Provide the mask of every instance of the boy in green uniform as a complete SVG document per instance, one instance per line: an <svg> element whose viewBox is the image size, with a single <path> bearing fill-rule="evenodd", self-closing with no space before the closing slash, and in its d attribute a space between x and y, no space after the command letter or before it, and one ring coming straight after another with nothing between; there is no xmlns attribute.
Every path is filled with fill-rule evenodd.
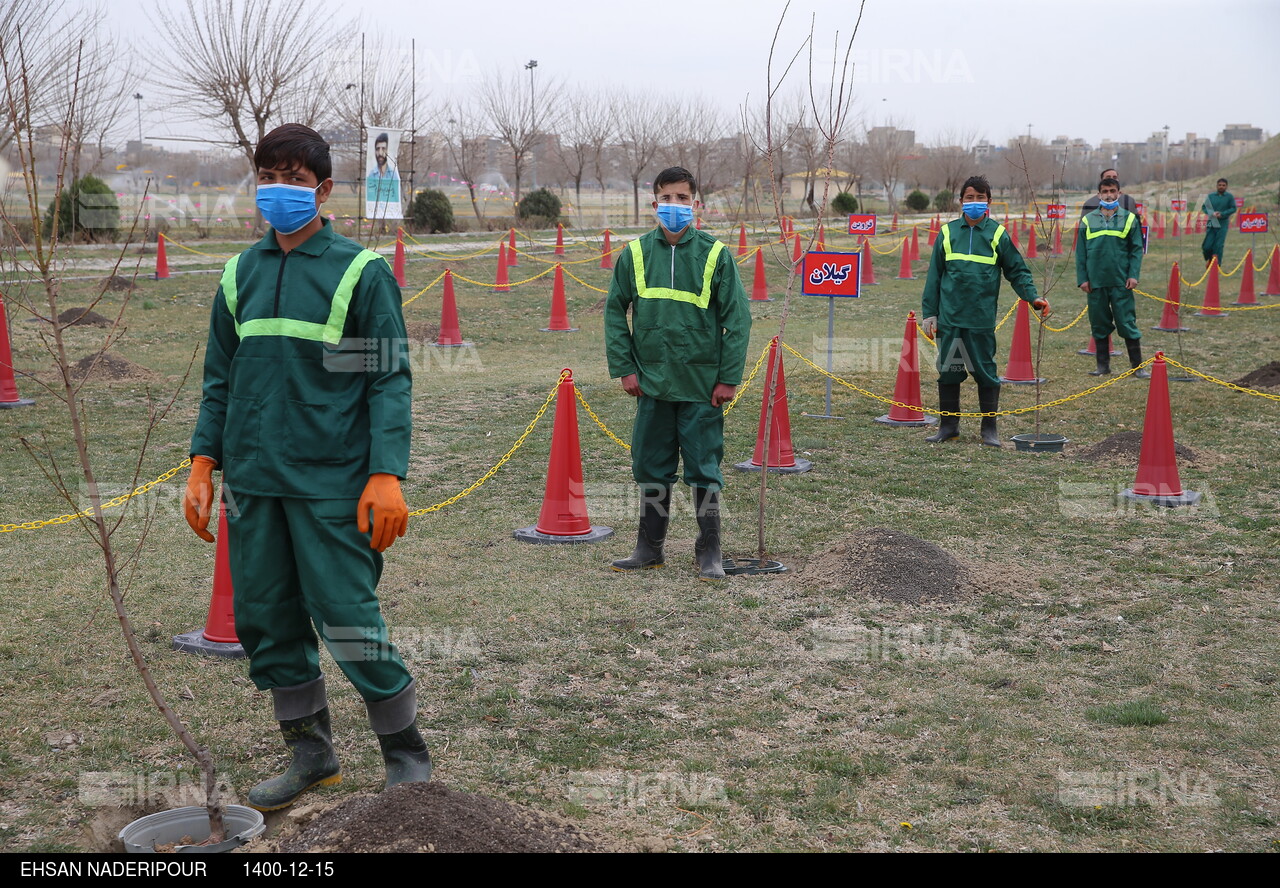
<svg viewBox="0 0 1280 888"><path fill-rule="evenodd" d="M375 590L382 568L382 552L406 531L408 511L399 487L407 471L411 417L411 377L398 286L384 258L337 234L318 211L332 191L330 148L316 132L291 123L269 133L256 148L257 204L272 229L262 240L227 263L212 308L200 412L191 447L192 469L184 502L186 520L201 539L214 540L207 528L213 505L211 471L222 469L236 632L250 660L250 677L258 688L272 691L275 714L293 759L287 771L250 789L248 803L261 811L286 807L308 788L340 781L315 629L364 700L387 767L387 785L428 780L432 769L428 750L416 726L416 684L388 639Z"/></svg>
<svg viewBox="0 0 1280 888"><path fill-rule="evenodd" d="M1141 223L1138 217L1121 206L1118 180L1106 177L1099 185L1099 207L1083 216L1078 227L1075 251L1078 287L1086 293L1092 335L1095 341L1097 367L1090 375L1101 376L1110 374L1109 336L1114 329L1124 338L1132 368L1141 364L1141 331L1137 327L1133 291L1138 284L1143 256ZM1142 369L1136 375L1148 379L1149 373Z"/></svg>
<svg viewBox="0 0 1280 888"><path fill-rule="evenodd" d="M724 579L720 539L719 492L723 486L723 406L732 400L742 377L751 324L749 305L733 259L722 243L693 225L697 187L693 175L679 166L663 170L654 180L654 208L660 226L630 243L618 258L605 305L606 351L610 377L620 378L624 391L639 400L632 438L633 477L642 490L638 541L632 556L612 563L616 571L662 567L672 489L682 457L685 483L693 488L699 534L695 548L701 579Z"/></svg>
<svg viewBox="0 0 1280 888"><path fill-rule="evenodd" d="M1202 252L1207 268L1215 256L1221 268L1226 235L1229 227L1229 219L1237 210L1235 198L1227 189L1228 180L1220 177L1216 184L1216 192L1207 195L1202 205L1202 211L1208 216L1205 237L1202 243Z"/></svg>
<svg viewBox="0 0 1280 888"><path fill-rule="evenodd" d="M1007 236L1005 228L986 215L992 190L985 176L971 176L962 189L962 217L943 226L931 258L922 301L922 329L927 336L936 337L939 401L942 412L960 412L960 383L971 373L977 382L980 408L984 414L999 411L1000 380L994 363L996 311L1001 275L1011 283L1017 295L1047 315L1048 300L1039 296L1031 274L1020 253ZM932 443L959 438L959 417L952 415L941 418L937 433L924 439ZM981 439L984 446L1001 447L995 416L984 416L981 421Z"/></svg>

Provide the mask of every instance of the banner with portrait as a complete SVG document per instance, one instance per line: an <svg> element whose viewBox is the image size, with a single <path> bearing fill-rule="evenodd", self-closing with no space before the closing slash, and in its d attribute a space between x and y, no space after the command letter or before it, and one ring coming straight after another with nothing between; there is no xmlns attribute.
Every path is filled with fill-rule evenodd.
<svg viewBox="0 0 1280 888"><path fill-rule="evenodd" d="M399 171L398 156L401 134L400 130L371 127L366 130L367 134L365 169L365 207L364 218L372 220L403 219L401 181Z"/></svg>

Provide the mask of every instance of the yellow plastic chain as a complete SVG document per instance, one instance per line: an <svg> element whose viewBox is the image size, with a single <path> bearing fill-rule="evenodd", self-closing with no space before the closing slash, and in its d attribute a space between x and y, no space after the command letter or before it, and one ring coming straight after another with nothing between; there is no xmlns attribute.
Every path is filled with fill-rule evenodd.
<svg viewBox="0 0 1280 888"><path fill-rule="evenodd" d="M443 279L447 272L442 272L430 283L413 296L402 302L402 308L409 305L436 285L439 281Z"/></svg>
<svg viewBox="0 0 1280 888"><path fill-rule="evenodd" d="M160 483L167 481L184 468L191 465L190 459L186 459L177 466L151 481L136 488L130 492L100 503L103 510L120 505L133 497L144 494ZM52 519L32 521L15 524L0 524L0 534L20 530L29 530L68 523L94 514L93 509L89 508L78 513L62 515Z"/></svg>
<svg viewBox="0 0 1280 888"><path fill-rule="evenodd" d="M1280 303L1273 303L1269 304L1256 304L1241 306L1219 305L1216 310L1223 311L1242 311L1267 309L1280 307ZM1172 300L1154 295L1136 288L1134 292L1159 302L1174 305L1179 305L1185 308L1195 308L1202 309L1206 307L1202 304L1198 305Z"/></svg>
<svg viewBox="0 0 1280 888"><path fill-rule="evenodd" d="M454 278L479 286L489 288L495 288L499 286L504 286L513 287L532 282L554 271L554 265L534 276L521 281L510 281L504 285L500 285L496 283L488 283L477 281L454 272Z"/></svg>

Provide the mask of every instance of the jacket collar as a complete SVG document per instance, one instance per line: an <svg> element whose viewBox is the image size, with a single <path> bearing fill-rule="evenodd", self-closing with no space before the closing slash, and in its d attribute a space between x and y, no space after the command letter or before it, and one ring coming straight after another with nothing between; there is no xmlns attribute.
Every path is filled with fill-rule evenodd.
<svg viewBox="0 0 1280 888"><path fill-rule="evenodd" d="M337 237L329 219L321 215L322 227L304 242L293 249L293 251L313 256L319 256L324 253ZM269 230L252 248L258 250L282 252L273 230Z"/></svg>

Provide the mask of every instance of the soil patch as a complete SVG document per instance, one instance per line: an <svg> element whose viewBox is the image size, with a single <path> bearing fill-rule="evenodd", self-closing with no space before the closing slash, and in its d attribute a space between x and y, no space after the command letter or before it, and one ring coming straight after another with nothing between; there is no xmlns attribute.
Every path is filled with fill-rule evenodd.
<svg viewBox="0 0 1280 888"><path fill-rule="evenodd" d="M602 297L596 302L584 311L589 314L602 313L604 308L607 297Z"/></svg>
<svg viewBox="0 0 1280 888"><path fill-rule="evenodd" d="M113 275L104 279L102 286L109 291L131 291L135 289L135 282L129 278L119 275Z"/></svg>
<svg viewBox="0 0 1280 888"><path fill-rule="evenodd" d="M1136 463L1140 456L1143 433L1135 430L1127 430L1112 435L1092 447L1076 451L1076 457L1091 462L1100 462L1118 460ZM1189 463L1195 463L1199 457L1196 451L1189 447L1175 442L1174 446L1176 458Z"/></svg>
<svg viewBox="0 0 1280 888"><path fill-rule="evenodd" d="M145 368L110 353L105 353L99 357L95 355L86 356L73 364L71 368L72 376L77 379L84 379L91 374L94 379L120 380L125 379L151 379L153 374Z"/></svg>
<svg viewBox="0 0 1280 888"><path fill-rule="evenodd" d="M60 326L84 326L107 327L111 326L113 321L93 311L82 308L71 308L60 313L57 320Z"/></svg>
<svg viewBox="0 0 1280 888"><path fill-rule="evenodd" d="M356 796L318 815L294 835L278 839L280 853L317 852L366 852L525 853L596 852L610 850L604 841L584 834L576 825L499 800L455 790L435 781L427 783L404 783L372 796Z"/></svg>
<svg viewBox="0 0 1280 888"><path fill-rule="evenodd" d="M825 553L813 559L803 569L801 578L823 589L855 595L870 595L881 599L912 604L956 601L969 595L969 571L961 562L931 542L889 528L870 528L858 531L838 541Z"/></svg>
<svg viewBox="0 0 1280 888"><path fill-rule="evenodd" d="M410 341L432 343L436 342L439 337L439 324L422 321L406 322L406 331Z"/></svg>
<svg viewBox="0 0 1280 888"><path fill-rule="evenodd" d="M1280 361L1273 361L1250 372L1239 379L1232 381L1237 385L1246 386L1254 388L1271 388L1280 386Z"/></svg>

